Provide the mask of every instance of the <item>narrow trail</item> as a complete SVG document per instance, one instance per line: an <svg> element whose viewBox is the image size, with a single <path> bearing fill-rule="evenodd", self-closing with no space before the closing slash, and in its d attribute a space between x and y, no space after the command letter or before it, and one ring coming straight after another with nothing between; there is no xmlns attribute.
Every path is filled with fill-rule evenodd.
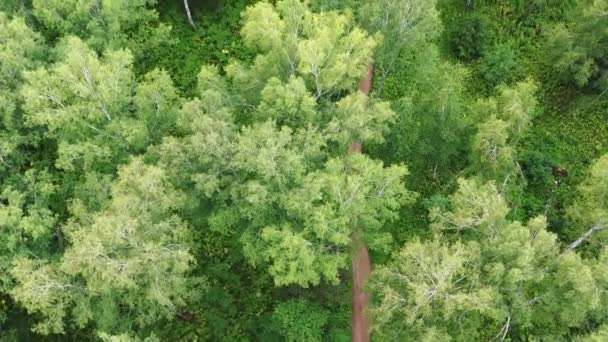
<svg viewBox="0 0 608 342"><path fill-rule="evenodd" d="M364 287L371 271L371 264L367 247L363 241L359 232L355 232L352 237L353 255L352 268L353 282L352 305L351 332L351 341L356 342L366 342L370 341L369 321L366 315L369 299ZM367 68L366 78L361 81L359 89L368 97L371 89L373 74L373 66L371 63ZM352 142L348 150L349 155L362 153L362 144L359 142Z"/></svg>

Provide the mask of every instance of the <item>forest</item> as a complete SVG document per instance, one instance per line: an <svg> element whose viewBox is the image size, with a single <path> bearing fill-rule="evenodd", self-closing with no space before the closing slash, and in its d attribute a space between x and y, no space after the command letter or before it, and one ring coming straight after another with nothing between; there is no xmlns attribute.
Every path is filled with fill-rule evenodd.
<svg viewBox="0 0 608 342"><path fill-rule="evenodd" d="M109 342L206 341L608 341L608 0L0 0L0 341L102 341Z"/></svg>

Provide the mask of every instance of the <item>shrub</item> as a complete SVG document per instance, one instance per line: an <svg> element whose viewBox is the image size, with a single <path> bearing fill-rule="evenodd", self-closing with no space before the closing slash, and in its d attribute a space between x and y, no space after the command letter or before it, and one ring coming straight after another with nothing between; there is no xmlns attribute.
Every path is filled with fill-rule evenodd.
<svg viewBox="0 0 608 342"><path fill-rule="evenodd" d="M516 52L507 44L497 44L484 54L480 61L479 68L478 70L488 89L493 89L498 85L502 83L508 83L518 78L521 70Z"/></svg>
<svg viewBox="0 0 608 342"><path fill-rule="evenodd" d="M455 22L452 28L448 33L447 40L448 45L455 57L463 60L470 61L481 57L487 44L490 40L490 36L486 17L479 15L473 15L462 18L464 19Z"/></svg>
<svg viewBox="0 0 608 342"><path fill-rule="evenodd" d="M273 313L272 318L277 329L285 337L286 341L321 341L322 332L324 327L327 322L328 316L326 312L319 306L304 300L293 300L287 302L278 304Z"/></svg>

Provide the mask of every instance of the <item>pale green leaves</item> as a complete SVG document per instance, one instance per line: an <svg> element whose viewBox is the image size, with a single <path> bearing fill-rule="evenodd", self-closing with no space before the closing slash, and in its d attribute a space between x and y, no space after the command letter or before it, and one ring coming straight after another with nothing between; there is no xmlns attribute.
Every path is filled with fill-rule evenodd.
<svg viewBox="0 0 608 342"><path fill-rule="evenodd" d="M361 10L361 14L365 27L372 32L383 34L383 39L376 54L377 66L385 76L394 69L397 60L405 54L420 51L423 45L428 44L434 39L441 30L440 25L439 12L437 8L437 1L395 0L379 0L366 2Z"/></svg>
<svg viewBox="0 0 608 342"><path fill-rule="evenodd" d="M372 56L375 41L363 31L355 27L351 13L312 13L305 2L286 0L273 5L265 2L256 3L245 11L242 33L246 43L260 52L250 67L233 61L227 68L225 80L215 66L204 66L199 75L198 93L200 97L185 103L178 115L179 138L168 137L150 153L167 171L173 181L209 205L211 211L206 221L212 231L227 233L239 229L245 257L254 266L267 267L277 286L296 284L303 286L317 285L323 280L338 283L338 271L347 267L351 237L355 231L360 232L371 249L385 249L392 238L382 230L383 224L395 218L398 208L412 199L413 195L405 190L402 179L407 172L404 166L385 167L380 163L361 156L342 159L346 145L353 141L380 142L394 114L385 102L367 103L366 97L358 92L352 94Z"/></svg>
<svg viewBox="0 0 608 342"><path fill-rule="evenodd" d="M253 173L265 181L280 184L285 183L292 176L297 177L304 172L302 156L294 148L292 144L292 136L291 129L285 126L278 130L272 121L250 127L244 127L236 142L236 149L233 162L234 166L249 173Z"/></svg>
<svg viewBox="0 0 608 342"><path fill-rule="evenodd" d="M508 144L509 136L508 132L509 128L509 124L502 120L492 117L487 121L479 125L477 134L475 135L473 145L473 153L474 159L480 169L484 169L496 172L504 168L512 168L514 161L514 155L513 148Z"/></svg>
<svg viewBox="0 0 608 342"><path fill-rule="evenodd" d="M13 258L34 249L39 253L45 253L48 247L48 243L52 239L57 217L48 207L51 197L57 190L50 175L46 171L38 172L29 169L20 180L24 183L5 187L0 195L0 268L5 269Z"/></svg>
<svg viewBox="0 0 608 342"><path fill-rule="evenodd" d="M593 252L598 252L605 245L606 233L608 229L608 155L603 155L592 164L588 176L578 187L578 195L572 206L568 208L568 213L573 222L578 225L577 231L582 233L594 226L598 227L599 232L593 236L592 241L595 251Z"/></svg>
<svg viewBox="0 0 608 342"><path fill-rule="evenodd" d="M100 58L78 38L70 37L60 47L59 61L50 67L26 73L26 83L21 92L25 102L24 107L26 121L33 126L45 126L58 141L59 147L59 157L56 165L65 170L74 170L80 168L90 170L95 166L102 168L125 156L126 151L136 152L141 151L149 144L157 141L175 126L177 109L181 102L167 73L155 70L145 76L140 84L136 85L132 71L132 58L130 53L124 50L108 51Z"/></svg>
<svg viewBox="0 0 608 342"><path fill-rule="evenodd" d="M569 249L562 253L556 236L547 231L547 220L542 216L534 218L525 224L507 219L508 207L493 183L481 184L477 181L460 179L457 193L450 197L451 211L434 208L430 215L437 234L427 242L414 241L406 244L390 265L376 269L372 283L380 302L374 309L377 333L383 336L424 336L430 331L440 331L455 339L475 337L480 340L491 339L500 333L508 337L515 329L522 329L530 336L558 339L568 335L574 327L579 328L602 310L601 291L605 291L606 279L593 271L605 266L605 257L598 260L585 260ZM460 239L446 233L451 229L461 230ZM466 315L468 324L462 325L461 316Z"/></svg>
<svg viewBox="0 0 608 342"><path fill-rule="evenodd" d="M293 228L279 229L272 227L267 227L262 230L261 238L271 247L265 249L264 257L270 261L269 272L274 278L277 286L289 285L294 283L306 287L308 283L318 284L322 275L331 282L337 282L335 270L346 262L344 256L338 255L334 255L331 260L326 256L319 255L316 246L312 242L307 240L300 234L294 234ZM328 261L331 261L332 267L328 267ZM327 267L327 272L323 272L323 267Z"/></svg>
<svg viewBox="0 0 608 342"><path fill-rule="evenodd" d="M395 218L394 211L412 199L412 194L404 190L401 178L407 173L405 168L401 166L383 168L381 164L359 155L346 160L342 159L328 160L325 169L307 175L301 185L280 196L281 200L277 203L289 219L280 229L273 226L266 227L262 230L261 239L258 244L262 249L249 256L255 259L261 258L270 262L270 271L277 285L285 285L295 283L305 286L318 284L321 277L330 282L337 282L337 271L345 267L352 235L354 231L362 232L366 243L375 250L386 248L391 240L391 236L381 231L385 223ZM252 236L248 235L244 240L246 251L253 253L255 249L248 246L255 241ZM348 174L343 173L345 169L349 169Z"/></svg>
<svg viewBox="0 0 608 342"><path fill-rule="evenodd" d="M8 86L14 87L16 82L21 79L21 72L32 68L35 64L35 60L41 56L43 50L42 37L27 26L22 18L16 18L9 20L4 13L0 12L0 87L4 88Z"/></svg>
<svg viewBox="0 0 608 342"><path fill-rule="evenodd" d="M477 287L480 258L479 248L475 243L449 245L435 239L426 243L415 240L406 244L395 257L395 261L389 265L378 268L371 279L372 287L381 301L372 311L375 318L374 331L381 337L396 339L425 335L425 325L440 321L449 322L465 312L469 315L468 319L475 319L475 313L487 313L492 311L495 298L494 290L488 287Z"/></svg>
<svg viewBox="0 0 608 342"><path fill-rule="evenodd" d="M547 43L545 47L548 52L548 62L554 70L564 81L573 83L582 88L588 88L600 90L605 89L608 84L607 70L604 62L608 53L607 47L608 34L605 30L608 20L606 14L606 8L608 8L608 2L604 0L597 0L593 1L580 1L571 13L570 21L565 24L561 22L548 30L546 35Z"/></svg>
<svg viewBox="0 0 608 342"><path fill-rule="evenodd" d="M176 121L178 108L181 104L181 100L174 87L170 76L166 71L156 69L145 75L144 79L136 88L133 100L137 111L137 117L147 123L149 132L153 141L159 141L168 132L172 129ZM132 134L127 134L128 138Z"/></svg>
<svg viewBox="0 0 608 342"><path fill-rule="evenodd" d="M351 27L353 18L349 14L342 16L334 12L327 12L308 18L304 22L310 27L305 27L304 32L308 38L299 42L297 48L298 71L308 79L314 85L316 98L335 91L352 89L353 85L357 84L363 74L364 67L371 62L373 51L376 45L375 41L359 28Z"/></svg>
<svg viewBox="0 0 608 342"><path fill-rule="evenodd" d="M304 126L308 123L318 121L316 107L317 104L313 96L309 93L303 80L299 77L291 76L287 84L282 84L278 78L271 78L261 92L261 102L257 109L256 116L260 119L272 119L276 120L278 124L284 124L293 127L299 127Z"/></svg>
<svg viewBox="0 0 608 342"><path fill-rule="evenodd" d="M502 86L498 87L498 96L483 100L478 100L475 109L482 118L486 118L494 116L508 123L509 123L509 133L515 141L531 125L531 121L537 113L537 101L535 97L537 86L532 80L528 80L520 82L510 87Z"/></svg>
<svg viewBox="0 0 608 342"><path fill-rule="evenodd" d="M169 317L185 303L185 299L189 296L187 288L189 280L184 276L190 269L194 260L189 252L187 224L171 212L183 206L183 195L170 185L164 172L159 168L145 165L141 160L135 159L120 170L118 180L112 187L112 197L106 209L92 216L76 216L65 229L70 245L58 263L44 263L28 259L20 259L12 272L18 283L13 292L14 298L30 311L40 313L45 319L41 327L41 332L62 332L64 318L69 315L81 326L92 320L102 327L115 326L130 323L114 321L122 307L129 308L129 319L141 326L148 324L162 317Z"/></svg>
<svg viewBox="0 0 608 342"><path fill-rule="evenodd" d="M373 102L368 106L366 96L361 92L356 92L338 101L334 114L326 129L330 139L338 142L341 146L345 146L349 143L354 141L370 143L380 143L384 141L384 133L388 131L387 127L388 123L392 122L395 114L390 108L388 102Z"/></svg>
<svg viewBox="0 0 608 342"><path fill-rule="evenodd" d="M437 229L471 230L483 233L485 235L491 233L505 218L509 210L504 198L498 191L494 183L481 184L475 180L458 179L459 188L456 193L450 197L453 207L451 212L442 212L437 208L431 210L430 217L434 222L432 226Z"/></svg>
<svg viewBox="0 0 608 342"><path fill-rule="evenodd" d="M66 314L67 309L71 303L71 299L74 291L78 291L77 287L72 285L68 279L51 265L42 261L37 261L29 259L21 259L16 261L12 271L13 276L20 281L19 285L12 290L11 294L13 298L30 312L42 312L46 319L42 322L35 326L34 330L40 333L45 334L59 332L63 332L64 326L63 320Z"/></svg>
<svg viewBox="0 0 608 342"><path fill-rule="evenodd" d="M530 80L518 83L510 88L502 86L498 88L499 93L496 97L483 100L478 100L474 108L479 116L487 120L479 125L477 134L474 136L472 156L475 168L491 179L497 179L512 172L516 166L513 147L522 135L529 127L536 113L537 102L534 96L537 86Z"/></svg>
<svg viewBox="0 0 608 342"><path fill-rule="evenodd" d="M140 57L147 50L157 47L167 38L170 28L158 23L158 13L151 7L158 1L154 0L99 0L95 1L81 0L33 0L31 7L34 15L47 30L56 35L77 35L98 51L108 48L122 48L127 47L133 51L136 56ZM139 37L139 40L133 39L133 36ZM146 44L142 44L142 37Z"/></svg>
<svg viewBox="0 0 608 342"><path fill-rule="evenodd" d="M52 0L48 1L44 0L34 0L32 4L34 15L48 28L55 31L64 33L82 30L86 26L89 2L85 0Z"/></svg>
<svg viewBox="0 0 608 342"><path fill-rule="evenodd" d="M227 68L227 73L241 89L249 89L253 86L259 88L273 76L285 81L295 73L305 79L309 88L313 90L317 99L341 91L353 89L363 75L366 65L371 62L375 41L364 32L355 26L351 13L339 14L337 12L313 13L307 8L309 3L293 0L284 0L277 3L276 8L266 2L261 2L248 8L244 14L244 25L241 32L246 43L262 52L249 69L235 62Z"/></svg>
<svg viewBox="0 0 608 342"><path fill-rule="evenodd" d="M571 216L590 226L597 223L608 224L608 155L604 155L593 163L590 170L589 175L582 184L578 187L579 197L574 205L570 210Z"/></svg>
<svg viewBox="0 0 608 342"><path fill-rule="evenodd" d="M242 35L246 43L252 47L256 47L264 52L280 48L282 43L282 38L286 25L281 18L279 14L270 3L263 2L248 8L243 14L244 22L242 30Z"/></svg>
<svg viewBox="0 0 608 342"><path fill-rule="evenodd" d="M23 79L23 73L36 67L43 54L44 46L42 37L27 26L22 18L16 18L9 20L4 13L0 12L0 125L13 133L23 125L20 119L16 114L20 101L18 94L18 89ZM13 135L9 137L4 131L0 136L0 160L4 160L14 150L14 144L20 142L17 136Z"/></svg>
<svg viewBox="0 0 608 342"><path fill-rule="evenodd" d="M28 86L24 88L23 95L26 100L26 110L29 114L27 119L33 124L45 124L54 130L83 118L92 123L103 123L108 124L125 110L128 103L128 95L133 82L133 76L130 70L132 59L129 53L124 51L117 51L108 53L103 60L99 60L94 52L89 49L84 43L75 38L69 38L62 50L62 62L57 64L49 71L43 69L27 74Z"/></svg>

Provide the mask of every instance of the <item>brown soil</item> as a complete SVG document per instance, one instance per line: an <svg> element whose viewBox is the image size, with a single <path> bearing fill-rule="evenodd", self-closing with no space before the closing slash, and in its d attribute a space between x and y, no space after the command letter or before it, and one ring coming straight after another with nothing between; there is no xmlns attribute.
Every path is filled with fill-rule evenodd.
<svg viewBox="0 0 608 342"><path fill-rule="evenodd" d="M371 264L367 247L358 233L353 234L352 243L356 249L352 263L353 285L351 332L351 341L356 342L366 342L370 341L369 321L367 315L367 308L369 300L368 295L365 291L364 287L371 271ZM373 74L373 65L369 64L367 68L367 77L361 81L359 89L368 97L371 89ZM362 144L358 142L353 142L349 147L348 154L357 154L362 152Z"/></svg>
<svg viewBox="0 0 608 342"><path fill-rule="evenodd" d="M369 325L369 321L366 315L368 302L368 295L365 291L364 287L371 271L371 264L367 248L365 244L361 243L355 256L352 263L353 279L352 317L351 320L351 341L358 342L366 342L370 341Z"/></svg>
<svg viewBox="0 0 608 342"><path fill-rule="evenodd" d="M369 64L367 68L367 74L366 78L361 81L360 84L359 88L365 95L369 96L371 90L373 77L373 69L374 69L372 64Z"/></svg>

